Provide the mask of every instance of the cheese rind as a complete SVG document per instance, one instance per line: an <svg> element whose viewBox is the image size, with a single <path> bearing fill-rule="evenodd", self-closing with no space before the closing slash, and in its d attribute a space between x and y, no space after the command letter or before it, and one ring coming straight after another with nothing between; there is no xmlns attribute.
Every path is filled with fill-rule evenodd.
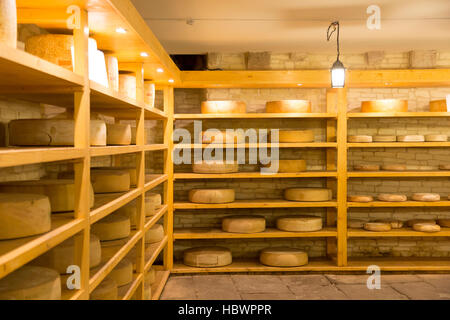
<svg viewBox="0 0 450 320"><path fill-rule="evenodd" d="M399 229L403 227L404 223L403 221L391 219L381 219L374 222L386 223L384 224L390 224L392 229Z"/></svg>
<svg viewBox="0 0 450 320"><path fill-rule="evenodd" d="M232 189L194 189L189 191L189 201L195 203L213 203L211 204L228 203L235 201L235 191Z"/></svg>
<svg viewBox="0 0 450 320"><path fill-rule="evenodd" d="M417 201L432 202L436 201L440 201L440 195L435 193L414 193L411 198L412 200Z"/></svg>
<svg viewBox="0 0 450 320"><path fill-rule="evenodd" d="M414 224L418 223L435 224L436 224L436 221L432 219L412 219L407 221L407 225L408 227L412 227Z"/></svg>
<svg viewBox="0 0 450 320"><path fill-rule="evenodd" d="M374 222L366 222L364 225L364 229L370 231L381 232L385 231L389 231L393 228L392 227L390 223Z"/></svg>
<svg viewBox="0 0 450 320"><path fill-rule="evenodd" d="M361 112L408 112L408 100L388 99L379 99L381 100L363 101L361 103Z"/></svg>
<svg viewBox="0 0 450 320"><path fill-rule="evenodd" d="M375 142L395 142L397 141L397 137L393 135L374 135L376 136L372 136L372 141Z"/></svg>
<svg viewBox="0 0 450 320"><path fill-rule="evenodd" d="M105 56L106 67L107 71L109 88L113 90L118 92L119 90L119 74L118 61L117 57L107 54Z"/></svg>
<svg viewBox="0 0 450 320"><path fill-rule="evenodd" d="M423 142L425 141L425 137L422 135L398 135L397 138L397 142Z"/></svg>
<svg viewBox="0 0 450 320"><path fill-rule="evenodd" d="M448 217L447 219L443 218L444 219L438 219L438 224L442 227L450 227L450 220Z"/></svg>
<svg viewBox="0 0 450 320"><path fill-rule="evenodd" d="M270 101L266 102L266 113L311 113L311 102L308 100L281 100L279 101Z"/></svg>
<svg viewBox="0 0 450 320"><path fill-rule="evenodd" d="M201 114L225 114L242 113L246 113L246 103L241 101L203 101L201 104Z"/></svg>
<svg viewBox="0 0 450 320"><path fill-rule="evenodd" d="M406 165L396 164L386 164L381 166L381 169L385 171L403 171L407 170L407 166Z"/></svg>
<svg viewBox="0 0 450 320"><path fill-rule="evenodd" d="M425 135L425 141L428 142L447 142L448 140L448 136L444 134L428 134L430 135Z"/></svg>
<svg viewBox="0 0 450 320"><path fill-rule="evenodd" d="M346 138L348 138L348 142L353 143L369 143L373 141L372 138L372 136L366 135L351 135Z"/></svg>
<svg viewBox="0 0 450 320"><path fill-rule="evenodd" d="M230 249L223 247L213 246L200 247L191 248L184 251L183 256L183 263L188 266L197 267L217 267L224 266L228 265L232 263L232 255Z"/></svg>
<svg viewBox="0 0 450 320"><path fill-rule="evenodd" d="M228 163L226 161L222 161L204 160L206 161L195 162L192 166L193 172L196 173L233 173L238 172L238 162Z"/></svg>
<svg viewBox="0 0 450 320"><path fill-rule="evenodd" d="M357 202L364 203L371 202L374 200L372 196L364 195L350 195L347 197L347 201L352 202Z"/></svg>
<svg viewBox="0 0 450 320"><path fill-rule="evenodd" d="M413 230L421 232L428 232L432 233L433 232L439 232L441 229L439 225L438 224L424 223L416 223L412 225Z"/></svg>
<svg viewBox="0 0 450 320"><path fill-rule="evenodd" d="M112 169L102 169L98 170L92 167L91 172L91 179L93 187L95 193L107 193L124 192L129 191L131 183L130 172L129 170L123 170L111 168Z"/></svg>
<svg viewBox="0 0 450 320"><path fill-rule="evenodd" d="M117 284L112 278L108 277L106 277L92 292L90 295L90 300L117 300L118 298L118 291Z"/></svg>
<svg viewBox="0 0 450 320"><path fill-rule="evenodd" d="M443 100L438 100L430 101L430 112L448 112L448 108L446 99L441 99Z"/></svg>
<svg viewBox="0 0 450 320"><path fill-rule="evenodd" d="M133 74L125 73L119 73L119 94L125 97L127 97L135 100L136 98L136 78Z"/></svg>
<svg viewBox="0 0 450 320"><path fill-rule="evenodd" d="M379 171L380 169L380 165L365 164L361 164L359 165L354 165L354 167L353 167L355 171Z"/></svg>
<svg viewBox="0 0 450 320"><path fill-rule="evenodd" d="M130 145L131 143L132 135L131 130L131 126L128 124L106 124L107 140L107 145Z"/></svg>
<svg viewBox="0 0 450 320"><path fill-rule="evenodd" d="M363 229L366 222L367 221L356 219L349 219L348 218L347 223L348 228L361 229Z"/></svg>
<svg viewBox="0 0 450 320"><path fill-rule="evenodd" d="M284 231L293 232L310 232L317 231L322 229L322 218L314 216L290 215L292 216L287 216L281 217L276 220L276 225L277 229Z"/></svg>
<svg viewBox="0 0 450 320"><path fill-rule="evenodd" d="M255 215L239 215L235 216L228 216L222 219L222 230L226 232L233 233L256 233L263 232L266 227L266 221L264 217Z"/></svg>
<svg viewBox="0 0 450 320"><path fill-rule="evenodd" d="M127 258L123 258L111 272L109 273L108 277L113 279L116 283L118 287L120 287L128 284L132 282L133 280L133 266L132 262L128 259Z"/></svg>
<svg viewBox="0 0 450 320"><path fill-rule="evenodd" d="M261 264L269 266L278 267L295 267L302 266L308 264L308 257L307 253L298 249L285 247L276 247L272 248L266 248L261 251L259 260Z"/></svg>
<svg viewBox="0 0 450 320"><path fill-rule="evenodd" d="M290 188L284 190L284 199L292 201L327 201L331 200L332 196L332 189L316 188Z"/></svg>
<svg viewBox="0 0 450 320"><path fill-rule="evenodd" d="M379 201L394 202L402 202L407 201L407 197L406 195L392 194L379 194L377 198Z"/></svg>
<svg viewBox="0 0 450 320"><path fill-rule="evenodd" d="M100 170L115 170L128 171L130 176L130 187L132 187L136 186L137 182L137 171L136 167L96 167L90 169L95 171Z"/></svg>
<svg viewBox="0 0 450 320"><path fill-rule="evenodd" d="M162 241L165 235L164 232L164 228L162 224L154 224L145 234L145 243L149 244L156 243Z"/></svg>
<svg viewBox="0 0 450 320"><path fill-rule="evenodd" d="M274 167L270 169L270 172L277 173L294 173L306 171L306 161L304 160L275 160L266 165L263 165L263 167L269 168L272 166ZM279 167L277 171L273 170L277 167Z"/></svg>
<svg viewBox="0 0 450 320"><path fill-rule="evenodd" d="M150 108L154 108L155 102L155 85L153 82L149 81L144 81L144 103Z"/></svg>
<svg viewBox="0 0 450 320"><path fill-rule="evenodd" d="M40 34L42 35L37 35L27 38L25 45L26 52L60 66L72 71L73 69L71 47L73 47L73 35L55 34Z"/></svg>
<svg viewBox="0 0 450 320"><path fill-rule="evenodd" d="M280 130L279 133L279 143L305 143L314 142L314 132L311 130ZM275 141L270 141L273 142Z"/></svg>
<svg viewBox="0 0 450 320"><path fill-rule="evenodd" d="M91 226L92 233L98 236L101 241L105 241L121 239L125 238L129 236L131 227L129 218L119 213L114 213L109 215L97 222Z"/></svg>

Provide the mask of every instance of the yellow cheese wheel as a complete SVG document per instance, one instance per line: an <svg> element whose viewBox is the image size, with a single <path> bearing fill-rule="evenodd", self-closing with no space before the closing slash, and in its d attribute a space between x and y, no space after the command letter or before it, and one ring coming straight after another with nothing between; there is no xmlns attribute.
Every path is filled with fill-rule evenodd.
<svg viewBox="0 0 450 320"><path fill-rule="evenodd" d="M306 161L304 160L275 160L270 163L266 165L262 165L267 168L273 166L271 170L275 173L277 172L280 173L294 173L306 171ZM277 166L279 170L275 171L275 169Z"/></svg>
<svg viewBox="0 0 450 320"><path fill-rule="evenodd" d="M314 216L290 215L292 216L287 216L281 217L276 220L276 225L277 229L284 231L295 232L308 232L317 231L322 229L322 218Z"/></svg>
<svg viewBox="0 0 450 320"><path fill-rule="evenodd" d="M244 132L231 130L233 131L219 130L220 131L215 130L211 131L210 129L206 131L202 131L200 140L204 143L217 143L224 144L245 143L245 137Z"/></svg>
<svg viewBox="0 0 450 320"><path fill-rule="evenodd" d="M231 252L228 248L215 246L206 246L204 247L197 247L188 249L183 252L183 263L188 266L197 267L217 267L224 266L228 265L232 263L232 256Z"/></svg>
<svg viewBox="0 0 450 320"><path fill-rule="evenodd" d="M145 243L149 244L156 243L162 241L165 235L164 232L164 228L162 224L154 224L145 234Z"/></svg>
<svg viewBox="0 0 450 320"><path fill-rule="evenodd" d="M120 95L133 99L136 99L136 79L135 75L127 73L119 73L119 91Z"/></svg>
<svg viewBox="0 0 450 320"><path fill-rule="evenodd" d="M19 120L12 120L9 124L9 144L17 146L74 146L74 120L68 119L21 119ZM106 125L104 121L100 120L90 120L90 146L106 146Z"/></svg>
<svg viewBox="0 0 450 320"><path fill-rule="evenodd" d="M430 112L448 112L448 108L446 99L441 99L443 100L438 100L430 101Z"/></svg>
<svg viewBox="0 0 450 320"><path fill-rule="evenodd" d="M222 219L222 230L226 232L235 233L256 233L263 232L266 227L266 221L264 217L255 215L238 215L234 216L228 216Z"/></svg>
<svg viewBox="0 0 450 320"><path fill-rule="evenodd" d="M112 278L108 277L106 277L93 291L90 295L90 300L117 300L118 298L118 289L117 284Z"/></svg>
<svg viewBox="0 0 450 320"><path fill-rule="evenodd" d="M242 113L246 113L246 103L241 101L204 101L201 105L201 114L225 114Z"/></svg>
<svg viewBox="0 0 450 320"><path fill-rule="evenodd" d="M130 174L128 170L112 169L107 170L103 169L98 170L95 168L91 168L91 179L93 187L95 193L105 193L124 192L129 191L131 183Z"/></svg>
<svg viewBox="0 0 450 320"><path fill-rule="evenodd" d="M314 134L312 130L280 130L279 133L279 142L282 143L305 143L314 142Z"/></svg>
<svg viewBox="0 0 450 320"><path fill-rule="evenodd" d="M374 222L368 222L364 224L364 229L370 231L382 232L385 231L390 231L392 228L390 223Z"/></svg>
<svg viewBox="0 0 450 320"><path fill-rule="evenodd" d="M348 138L348 142L353 143L369 143L373 141L372 138L372 136L366 135L349 135Z"/></svg>
<svg viewBox="0 0 450 320"><path fill-rule="evenodd" d="M61 300L61 284L60 277L57 271L51 269L35 266L24 266L8 275L0 280L0 300Z"/></svg>
<svg viewBox="0 0 450 320"><path fill-rule="evenodd" d="M238 172L238 162L228 163L226 161L222 161L204 160L206 161L196 162L192 165L193 171L195 173L233 173Z"/></svg>
<svg viewBox="0 0 450 320"><path fill-rule="evenodd" d="M92 170L115 170L128 171L130 176L130 185L131 187L135 187L137 183L137 172L136 167L96 167L91 169Z"/></svg>
<svg viewBox="0 0 450 320"><path fill-rule="evenodd" d="M260 254L260 263L264 265L276 267L293 267L302 266L308 264L308 257L307 253L298 249L286 247L276 247L272 248L267 248L262 250Z"/></svg>
<svg viewBox="0 0 450 320"><path fill-rule="evenodd" d="M144 81L144 102L148 107L153 108L154 108L155 104L155 85L153 82L149 81Z"/></svg>
<svg viewBox="0 0 450 320"><path fill-rule="evenodd" d="M441 229L439 225L438 224L426 223L414 223L412 229L413 227L413 230L421 232L428 232L432 233L433 232L439 232Z"/></svg>
<svg viewBox="0 0 450 320"><path fill-rule="evenodd" d="M404 223L405 222L397 220L391 219L382 219L375 221L378 222L386 224L390 224L392 229L399 229L403 227Z"/></svg>
<svg viewBox="0 0 450 320"><path fill-rule="evenodd" d="M379 171L380 169L380 165L366 164L361 164L357 165L354 165L354 170L357 171Z"/></svg>
<svg viewBox="0 0 450 320"><path fill-rule="evenodd" d="M119 90L119 74L118 61L117 57L107 54L105 56L106 67L107 71L109 88L113 90L118 92Z"/></svg>
<svg viewBox="0 0 450 320"><path fill-rule="evenodd" d="M189 201L195 203L229 203L235 201L235 191L232 189L194 189L189 191Z"/></svg>
<svg viewBox="0 0 450 320"><path fill-rule="evenodd" d="M50 202L47 196L39 194L13 193L0 193L0 240L4 240L25 237L32 236L48 232L51 228L51 215Z"/></svg>
<svg viewBox="0 0 450 320"><path fill-rule="evenodd" d="M439 164L439 169L442 170L450 170L450 164L441 164L440 166Z"/></svg>
<svg viewBox="0 0 450 320"><path fill-rule="evenodd" d="M137 130L135 126L131 126L131 143L132 145L136 145L136 130ZM144 128L144 144L145 146L148 142L148 138L150 134L149 135L150 129L151 128Z"/></svg>
<svg viewBox="0 0 450 320"><path fill-rule="evenodd" d="M379 201L396 202L402 202L407 201L407 197L406 195L392 194L379 194L378 197L377 197Z"/></svg>
<svg viewBox="0 0 450 320"><path fill-rule="evenodd" d="M161 208L161 195L154 193L148 193L147 191L145 199L145 216L147 217L155 215L157 211ZM136 227L137 223L137 213L136 200L134 200L115 211L119 212L130 218L131 227ZM96 198L97 198L101 195L97 195Z"/></svg>
<svg viewBox="0 0 450 320"><path fill-rule="evenodd" d="M282 100L280 101L270 101L266 102L266 112L269 113L311 113L311 102L308 100Z"/></svg>
<svg viewBox="0 0 450 320"><path fill-rule="evenodd" d="M73 35L55 34L43 34L29 37L26 41L25 46L25 50L29 53L36 56L70 70L73 71L72 58L72 54L71 49L73 46Z"/></svg>
<svg viewBox="0 0 450 320"><path fill-rule="evenodd" d="M17 44L17 19L16 0L0 0L0 42L11 47L16 48Z"/></svg>
<svg viewBox="0 0 450 320"><path fill-rule="evenodd" d="M447 142L448 140L448 136L444 134L428 134L430 135L425 135L425 141L430 142Z"/></svg>
<svg viewBox="0 0 450 320"><path fill-rule="evenodd" d="M113 279L116 283L118 287L120 287L128 284L132 282L133 280L133 266L132 262L128 259L124 257L110 273L108 277Z"/></svg>
<svg viewBox="0 0 450 320"><path fill-rule="evenodd" d="M104 241L120 239L128 237L130 234L130 219L127 217L119 213L114 213L109 215L97 222L91 226L92 233L93 233L99 237L101 241Z"/></svg>
<svg viewBox="0 0 450 320"><path fill-rule="evenodd" d="M424 136L422 135L398 135L397 138L397 142L424 142L425 140Z"/></svg>
<svg viewBox="0 0 450 320"><path fill-rule="evenodd" d="M347 198L348 201L351 202L359 202L364 203L371 202L374 200L372 196L364 195L349 195Z"/></svg>
<svg viewBox="0 0 450 320"><path fill-rule="evenodd" d="M395 142L397 141L397 137L393 135L376 135L372 137L372 141L375 142Z"/></svg>
<svg viewBox="0 0 450 320"><path fill-rule="evenodd" d="M421 223L432 224L436 224L436 221L432 219L412 219L407 221L407 225L408 227L412 227L414 224Z"/></svg>
<svg viewBox="0 0 450 320"><path fill-rule="evenodd" d="M362 101L361 106L361 112L408 112L408 101L404 100L392 99L379 99L381 100L366 101Z"/></svg>
<svg viewBox="0 0 450 320"><path fill-rule="evenodd" d="M358 219L348 219L347 224L348 228L356 229L360 229L364 228L364 223L365 225L366 221Z"/></svg>
<svg viewBox="0 0 450 320"><path fill-rule="evenodd" d="M443 218L442 219L438 219L438 224L442 227L450 227L450 219L446 218L448 219Z"/></svg>
<svg viewBox="0 0 450 320"><path fill-rule="evenodd" d="M381 169L385 171L403 171L407 170L407 169L406 165L396 164L386 164L381 166Z"/></svg>
<svg viewBox="0 0 450 320"><path fill-rule="evenodd" d="M52 249L36 259L31 264L46 267L53 269L57 271L61 274L67 274L67 267L71 266L76 264L75 259L75 241L73 237L72 237ZM89 256L89 262L90 268L96 267L100 264L101 260L101 247L99 238L96 235L92 234L90 235Z"/></svg>
<svg viewBox="0 0 450 320"><path fill-rule="evenodd" d="M7 182L0 184L0 192L23 193L32 193L45 195L50 199L51 212L62 212L73 211L75 207L74 198L75 190L74 181L69 179L44 179L40 180L18 181L11 182ZM92 187L90 185L90 207L92 208L94 204L94 195Z"/></svg>
<svg viewBox="0 0 450 320"><path fill-rule="evenodd" d="M328 201L332 199L332 192L330 189L318 188L290 188L284 190L284 197L286 200L297 201Z"/></svg>
<svg viewBox="0 0 450 320"><path fill-rule="evenodd" d="M107 132L107 144L110 145L130 145L131 143L131 128L129 124L106 124Z"/></svg>
<svg viewBox="0 0 450 320"><path fill-rule="evenodd" d="M417 171L430 171L435 169L435 167L431 166L421 166L411 165L407 165L406 168L406 170Z"/></svg>
<svg viewBox="0 0 450 320"><path fill-rule="evenodd" d="M435 193L414 193L411 198L412 200L417 201L432 202L436 201L440 201L440 195Z"/></svg>

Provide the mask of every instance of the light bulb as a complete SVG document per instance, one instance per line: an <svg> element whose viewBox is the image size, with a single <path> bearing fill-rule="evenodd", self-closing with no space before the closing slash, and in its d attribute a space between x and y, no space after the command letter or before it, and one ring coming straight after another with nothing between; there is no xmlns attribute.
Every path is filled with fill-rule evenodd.
<svg viewBox="0 0 450 320"><path fill-rule="evenodd" d="M159 73L163 73L165 71L161 68L158 68L155 70Z"/></svg>
<svg viewBox="0 0 450 320"><path fill-rule="evenodd" d="M147 52L141 52L140 55L142 57L148 57L149 56Z"/></svg>
<svg viewBox="0 0 450 320"><path fill-rule="evenodd" d="M127 32L127 30L121 27L117 27L119 28L116 28L116 32L122 34L126 34Z"/></svg>
<svg viewBox="0 0 450 320"><path fill-rule="evenodd" d="M331 84L332 88L343 88L345 84L345 69L343 64L338 60L333 64L333 65L331 69Z"/></svg>

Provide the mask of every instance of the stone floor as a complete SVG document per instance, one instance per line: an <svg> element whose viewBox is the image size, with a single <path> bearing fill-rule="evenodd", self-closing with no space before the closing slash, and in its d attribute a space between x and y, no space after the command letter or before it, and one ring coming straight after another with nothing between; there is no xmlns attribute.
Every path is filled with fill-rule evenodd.
<svg viewBox="0 0 450 320"><path fill-rule="evenodd" d="M385 299L407 300L412 299L450 299L450 274L397 275L393 274L381 275L381 289L368 290L366 283L368 276L364 275L264 275L232 274L230 275L175 275L170 277L161 296L161 300L207 300L211 299L218 300L276 300L294 300L301 299L312 300L335 299L368 299L372 300Z"/></svg>

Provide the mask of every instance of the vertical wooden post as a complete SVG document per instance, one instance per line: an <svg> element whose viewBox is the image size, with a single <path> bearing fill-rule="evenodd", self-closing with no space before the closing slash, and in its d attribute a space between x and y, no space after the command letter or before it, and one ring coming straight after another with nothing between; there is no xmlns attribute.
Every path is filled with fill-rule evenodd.
<svg viewBox="0 0 450 320"><path fill-rule="evenodd" d="M85 221L84 228L75 238L75 260L80 268L81 272L81 290L80 299L89 299L89 253L90 231L89 215L90 213L90 157L89 153L90 141L90 97L88 57L88 39L89 35L87 11L81 10L81 19L80 29L74 29L74 58L75 72L84 77L84 85L81 91L74 93L74 118L75 122L74 135L74 147L86 150L82 159L74 164L75 178L75 210L74 214L76 219L82 219Z"/></svg>

